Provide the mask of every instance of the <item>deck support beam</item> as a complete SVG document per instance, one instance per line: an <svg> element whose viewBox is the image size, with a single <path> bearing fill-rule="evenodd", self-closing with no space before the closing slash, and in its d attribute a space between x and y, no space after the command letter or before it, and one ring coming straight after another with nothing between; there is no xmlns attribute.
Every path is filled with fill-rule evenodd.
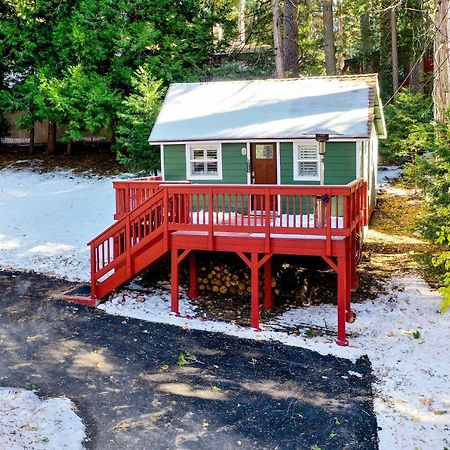
<svg viewBox="0 0 450 450"><path fill-rule="evenodd" d="M198 297L197 273L196 266L196 256L194 251L191 251L189 255L189 282L188 297L191 299Z"/></svg>
<svg viewBox="0 0 450 450"><path fill-rule="evenodd" d="M260 329L259 322L260 322L259 299L259 270L261 266L265 265L265 275L267 270L271 271L270 262L272 255L272 253L265 254L260 260L258 252L252 252L249 259L243 252L236 252L241 259L247 264L251 271L251 327L259 331ZM271 273L270 274L269 280L270 284L270 294L268 294L267 281L267 277L265 276L265 284L264 308L269 309L273 306L273 302L271 288Z"/></svg>
<svg viewBox="0 0 450 450"><path fill-rule="evenodd" d="M348 275L348 264L346 256L339 256L338 259L337 285L338 297L337 301L338 329L338 335L336 343L341 346L348 346L348 341L346 337L346 332L347 300L348 295L347 286L349 278Z"/></svg>
<svg viewBox="0 0 450 450"><path fill-rule="evenodd" d="M180 255L177 248L172 248L171 253L171 312L177 315L180 315L179 310L179 264L190 254L191 250L187 249L183 250Z"/></svg>
<svg viewBox="0 0 450 450"><path fill-rule="evenodd" d="M265 262L264 267L264 301L263 305L265 310L267 311L273 308L274 304L272 290L272 273L271 258Z"/></svg>
<svg viewBox="0 0 450 450"><path fill-rule="evenodd" d="M259 278L258 253L251 253L251 267L250 265L251 273L251 326L255 329L259 331L260 329L259 323L260 319L259 302Z"/></svg>
<svg viewBox="0 0 450 450"><path fill-rule="evenodd" d="M359 284L359 279L357 275L356 268L357 261L356 260L357 249L357 245L361 245L357 241L357 234L356 232L352 232L351 239L351 243L352 247L351 252L351 259L350 257L351 265L351 275L350 273L351 281L351 290L355 290L358 288Z"/></svg>

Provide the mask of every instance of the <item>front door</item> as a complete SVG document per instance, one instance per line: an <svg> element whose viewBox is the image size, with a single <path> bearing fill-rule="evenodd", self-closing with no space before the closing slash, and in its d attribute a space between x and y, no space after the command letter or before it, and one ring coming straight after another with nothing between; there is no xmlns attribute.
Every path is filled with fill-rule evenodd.
<svg viewBox="0 0 450 450"><path fill-rule="evenodd" d="M251 180L252 184L277 184L277 166L276 143L251 143L251 166L252 170L251 174L252 176Z"/></svg>
<svg viewBox="0 0 450 450"><path fill-rule="evenodd" d="M251 180L252 184L277 184L277 166L276 143L251 143ZM264 199L257 196L251 200L252 209L256 211L260 211L265 209L264 204ZM271 201L272 205L271 206L272 211L276 210L276 200L274 197Z"/></svg>

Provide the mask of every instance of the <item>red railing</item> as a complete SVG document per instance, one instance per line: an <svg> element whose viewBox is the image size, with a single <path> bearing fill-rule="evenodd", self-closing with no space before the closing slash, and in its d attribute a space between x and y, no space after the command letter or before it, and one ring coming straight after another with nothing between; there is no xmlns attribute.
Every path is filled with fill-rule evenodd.
<svg viewBox="0 0 450 450"><path fill-rule="evenodd" d="M135 265L134 256L143 248L144 244L150 245L156 240L161 239L162 235L167 232L166 222L167 210L166 191L160 190L147 201L122 218L89 242L91 257L91 296L101 298L104 292L97 290L97 286L105 281L107 285L104 290L107 293L134 275L137 269ZM167 240L163 241L166 246Z"/></svg>
<svg viewBox="0 0 450 450"><path fill-rule="evenodd" d="M144 178L136 178L128 180L118 181L113 182L113 187L115 191L116 211L114 215L114 219L118 220L139 206L151 197L154 193L160 189L160 186L167 184L190 184L190 181L168 182L163 181L158 177L148 177Z"/></svg>
<svg viewBox="0 0 450 450"><path fill-rule="evenodd" d="M205 185L136 181L120 182L125 196L118 211L122 218L90 242L91 250L92 294L100 298L133 276L169 249L169 234L176 231L188 231L205 232L213 250L213 238L216 233L224 232L243 233L264 239L266 251L270 253L270 242L272 238L302 235L325 239L327 254L331 251L332 238L349 236L367 223L367 183L360 179L347 185L337 186L222 185ZM131 211L124 216L120 211L127 211ZM98 288L103 283L104 287Z"/></svg>
<svg viewBox="0 0 450 450"><path fill-rule="evenodd" d="M341 186L287 186L265 185L194 185L182 186L166 185L173 210L168 227L169 231L206 231L210 237L219 232L238 232L250 233L256 237L264 237L268 245L271 237L282 235L322 235L327 241L327 247L331 246L331 238L338 236L349 236L355 228L359 228L367 223L367 183L362 180L357 180L347 185Z"/></svg>

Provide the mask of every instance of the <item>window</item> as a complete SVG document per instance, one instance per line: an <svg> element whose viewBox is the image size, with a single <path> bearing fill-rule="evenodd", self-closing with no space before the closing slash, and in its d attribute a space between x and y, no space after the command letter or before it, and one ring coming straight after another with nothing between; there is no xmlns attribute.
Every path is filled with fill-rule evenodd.
<svg viewBox="0 0 450 450"><path fill-rule="evenodd" d="M187 147L187 179L222 179L221 162L221 150L218 144L209 144L207 145L192 145Z"/></svg>
<svg viewBox="0 0 450 450"><path fill-rule="evenodd" d="M311 181L320 180L320 167L319 144L315 142L298 142L294 144L294 180L300 180Z"/></svg>
<svg viewBox="0 0 450 450"><path fill-rule="evenodd" d="M255 149L255 153L256 159L273 159L273 144L256 144Z"/></svg>

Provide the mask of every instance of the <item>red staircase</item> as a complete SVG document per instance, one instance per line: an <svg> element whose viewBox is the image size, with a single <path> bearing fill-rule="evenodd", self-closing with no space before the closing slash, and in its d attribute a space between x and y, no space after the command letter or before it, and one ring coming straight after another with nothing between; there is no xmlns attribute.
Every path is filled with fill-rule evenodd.
<svg viewBox="0 0 450 450"><path fill-rule="evenodd" d="M90 241L91 253L91 297L96 298L102 298L143 270L166 253L168 249L167 240L167 216L164 207L164 195L167 195L167 191L159 190L141 205L124 216L102 233Z"/></svg>

